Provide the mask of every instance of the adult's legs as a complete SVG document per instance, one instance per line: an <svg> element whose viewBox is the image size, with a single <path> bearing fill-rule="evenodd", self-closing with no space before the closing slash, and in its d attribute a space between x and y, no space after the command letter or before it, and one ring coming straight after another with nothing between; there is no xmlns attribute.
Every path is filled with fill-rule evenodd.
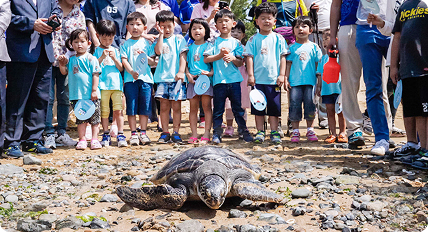
<svg viewBox="0 0 428 232"><path fill-rule="evenodd" d="M1 61L0 62L0 153L2 152L4 145L4 134L6 118L6 68L6 63Z"/></svg>
<svg viewBox="0 0 428 232"><path fill-rule="evenodd" d="M57 73L54 67L52 71L51 85L49 91L49 97L47 110L45 124L45 132L47 135L54 134L55 130L52 124L53 116L53 108L55 97L55 83L57 79ZM59 71L59 68L55 68L58 69Z"/></svg>
<svg viewBox="0 0 428 232"><path fill-rule="evenodd" d="M69 106L70 108L69 99L69 93L68 84L66 80L67 75L62 75L59 70L59 68L54 67L53 66L52 71L57 78L56 81L56 86L57 108L57 118L58 124L57 129L58 135L61 135L66 133L67 123L69 112Z"/></svg>

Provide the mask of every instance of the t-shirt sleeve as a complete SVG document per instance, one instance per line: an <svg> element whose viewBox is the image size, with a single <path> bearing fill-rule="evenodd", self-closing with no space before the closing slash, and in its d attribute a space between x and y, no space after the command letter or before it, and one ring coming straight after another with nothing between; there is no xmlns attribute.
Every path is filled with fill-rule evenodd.
<svg viewBox="0 0 428 232"><path fill-rule="evenodd" d="M204 56L208 56L215 55L215 48L214 43L209 43L206 49L203 54Z"/></svg>
<svg viewBox="0 0 428 232"><path fill-rule="evenodd" d="M100 68L98 60L93 56L92 55L88 57L89 61L91 65L91 72L94 73L101 73L101 68Z"/></svg>
<svg viewBox="0 0 428 232"><path fill-rule="evenodd" d="M244 49L241 43L239 42L235 44L237 45L236 46L234 52L235 50L235 56L238 57L243 58L243 55Z"/></svg>
<svg viewBox="0 0 428 232"><path fill-rule="evenodd" d="M150 57L154 57L156 56L155 49L154 49L157 43L157 38L150 46L149 50L148 48L148 54L146 54Z"/></svg>
<svg viewBox="0 0 428 232"><path fill-rule="evenodd" d="M121 58L125 58L128 59L127 49L126 42L124 45L123 43L120 47L120 56Z"/></svg>
<svg viewBox="0 0 428 232"><path fill-rule="evenodd" d="M278 43L279 41L279 47L280 51L279 51L281 56L285 56L289 54L290 54L289 46L287 44L285 40L282 36L278 36L279 40Z"/></svg>
<svg viewBox="0 0 428 232"><path fill-rule="evenodd" d="M186 39L185 41L184 37L180 36L178 38L179 41L177 42L179 43L178 46L179 54L181 54L182 52L186 52L190 49L188 49Z"/></svg>
<svg viewBox="0 0 428 232"><path fill-rule="evenodd" d="M402 26L402 22L400 21L401 9L402 8L400 8L397 14L394 26L392 32L392 34L395 34L395 32L400 32L401 34Z"/></svg>
<svg viewBox="0 0 428 232"><path fill-rule="evenodd" d="M95 12L93 5L93 0L87 0L84 5L83 10L84 16L85 14L85 19L91 21L95 24L96 23L96 19Z"/></svg>
<svg viewBox="0 0 428 232"><path fill-rule="evenodd" d="M317 63L321 63L322 55L323 57L322 52L320 48L317 44L313 44L315 45L316 57L316 61Z"/></svg>
<svg viewBox="0 0 428 232"><path fill-rule="evenodd" d="M290 46L289 50L290 52L288 56L286 58L287 61L293 61L293 60L295 56L295 52L293 50L293 46Z"/></svg>
<svg viewBox="0 0 428 232"><path fill-rule="evenodd" d="M248 56L253 57L254 55L254 50L253 52L254 46L254 36L252 36L247 43L244 50L243 55L244 56Z"/></svg>

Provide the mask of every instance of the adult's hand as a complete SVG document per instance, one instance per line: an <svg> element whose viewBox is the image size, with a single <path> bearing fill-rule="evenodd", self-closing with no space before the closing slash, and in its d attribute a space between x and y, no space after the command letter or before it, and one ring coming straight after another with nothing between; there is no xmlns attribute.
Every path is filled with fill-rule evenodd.
<svg viewBox="0 0 428 232"><path fill-rule="evenodd" d="M46 22L49 20L45 18L38 18L35 22L33 27L34 31L36 31L40 33L41 34L45 35L53 32L52 27L51 27L44 22Z"/></svg>
<svg viewBox="0 0 428 232"><path fill-rule="evenodd" d="M328 45L327 46L327 51L331 49L332 49L333 46L336 46L337 48L337 39L335 38L330 38L330 41Z"/></svg>
<svg viewBox="0 0 428 232"><path fill-rule="evenodd" d="M385 22L380 16L373 14L369 13L368 17L367 18L367 22L377 26L380 28L383 28L385 24Z"/></svg>
<svg viewBox="0 0 428 232"><path fill-rule="evenodd" d="M319 9L319 5L315 3L313 3L310 7L310 9L315 9L318 13Z"/></svg>

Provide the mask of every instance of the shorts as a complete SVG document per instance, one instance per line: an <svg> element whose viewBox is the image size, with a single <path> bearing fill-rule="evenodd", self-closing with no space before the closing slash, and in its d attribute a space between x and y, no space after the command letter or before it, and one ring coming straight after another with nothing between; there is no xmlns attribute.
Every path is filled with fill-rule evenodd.
<svg viewBox="0 0 428 232"><path fill-rule="evenodd" d="M113 111L123 110L122 101L122 91L118 90L101 90L101 118L108 118L110 113L110 98L112 101L112 105Z"/></svg>
<svg viewBox="0 0 428 232"><path fill-rule="evenodd" d="M133 82L128 82L124 83L124 91L126 99L126 114L131 116L136 115L151 115L151 103L152 105L151 99L153 84L145 82L141 80L137 80Z"/></svg>
<svg viewBox="0 0 428 232"><path fill-rule="evenodd" d="M191 99L195 97L197 95L194 90L194 84L192 83L188 83L187 86L187 99ZM213 95L213 88L211 84L207 91L203 94L201 95L207 95L212 97Z"/></svg>
<svg viewBox="0 0 428 232"><path fill-rule="evenodd" d="M154 97L157 98L161 98L169 100L178 100L182 101L187 100L186 87L186 83L182 83L181 87L178 92L176 97L173 93L177 82L161 82L157 84L157 89Z"/></svg>
<svg viewBox="0 0 428 232"><path fill-rule="evenodd" d="M92 125L96 125L101 123L101 118L100 101L99 99L94 101L93 102L95 106L95 111L93 115L88 119L84 120L80 120L76 118L76 123L77 125L85 123L88 123ZM71 103L72 108L74 109L75 105L77 104L78 100L72 100Z"/></svg>
<svg viewBox="0 0 428 232"><path fill-rule="evenodd" d="M289 117L290 121L302 121L302 102L304 106L304 120L315 120L316 107L313 101L313 86L309 85L303 85L301 86L293 86L290 91Z"/></svg>
<svg viewBox="0 0 428 232"><path fill-rule="evenodd" d="M403 112L403 117L428 117L428 77L413 77L411 78L407 78L402 80L403 88L402 96Z"/></svg>
<svg viewBox="0 0 428 232"><path fill-rule="evenodd" d="M325 104L336 104L337 99L339 95L340 94L333 94L329 95L324 95L320 98L322 98L322 103Z"/></svg>
<svg viewBox="0 0 428 232"><path fill-rule="evenodd" d="M273 116L277 117L281 116L281 89L279 86L275 85L256 84L255 86L256 88L264 93L266 97L267 105L264 111L259 111L254 108L252 104L251 105L251 113L252 115L263 116L267 115L268 116Z"/></svg>

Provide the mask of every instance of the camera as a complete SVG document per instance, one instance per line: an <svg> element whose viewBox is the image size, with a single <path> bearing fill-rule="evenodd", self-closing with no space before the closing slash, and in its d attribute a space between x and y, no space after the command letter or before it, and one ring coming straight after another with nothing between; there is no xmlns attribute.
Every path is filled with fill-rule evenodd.
<svg viewBox="0 0 428 232"><path fill-rule="evenodd" d="M219 8L222 9L229 6L229 4L227 2L223 1L219 1Z"/></svg>

